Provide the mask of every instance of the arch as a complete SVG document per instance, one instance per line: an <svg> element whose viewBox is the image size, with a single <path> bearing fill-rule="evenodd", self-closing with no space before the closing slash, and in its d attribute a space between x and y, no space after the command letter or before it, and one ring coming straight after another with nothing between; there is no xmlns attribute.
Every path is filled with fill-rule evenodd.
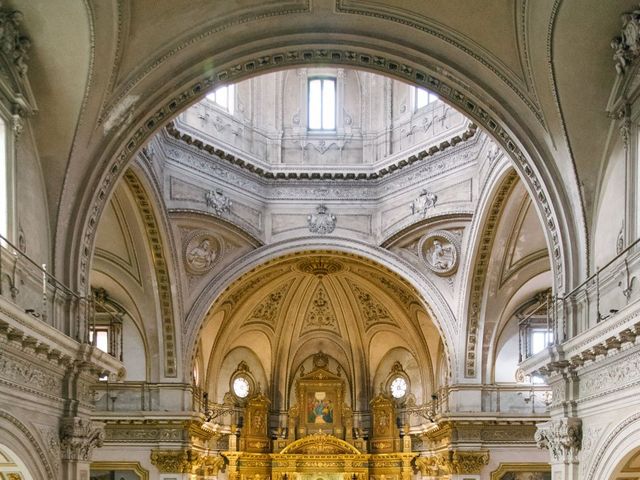
<svg viewBox="0 0 640 480"><path fill-rule="evenodd" d="M334 455L339 454L358 455L362 454L354 446L345 441L331 435L320 433L316 433L297 440L285 447L280 453L281 455L302 453L329 454Z"/></svg>
<svg viewBox="0 0 640 480"><path fill-rule="evenodd" d="M457 77L445 76L439 63L426 52L408 48L400 50L381 41L362 35L344 35L341 43L328 43L324 33L313 33L298 37L283 36L267 28L263 33L271 38L266 42L243 46L244 52L234 51L231 61L229 48L224 51L209 50L207 58L192 58L192 68L187 68L171 82L158 83L158 88L149 88L149 82L160 76L160 62L144 76L148 93L130 110L131 118L138 119L132 127L107 136L96 152L101 152L93 163L104 166L94 172L83 195L77 195L80 204L63 198L63 204L73 205L82 213L69 231L71 238L59 238L67 234L64 228L58 228L57 245L65 246L56 252L56 265L65 271L60 273L73 285L85 290L97 222L114 185L132 158L151 135L178 113L196 101L216 85L246 78L262 73L300 65L319 64L356 67L385 74L435 91L444 101L459 109L483 127L508 153L536 203L537 210L544 222L547 242L553 254L554 281L557 291L570 286L585 268L587 252L582 208L577 212L560 207L568 204L569 191L579 192L574 174L562 184L553 183L553 162L545 163L544 142L529 136L522 120L503 105L514 107L507 99L498 97L486 86L482 86L460 67L448 65L446 71L455 71ZM205 59L208 65L216 65L214 70L203 68ZM398 37L395 44L405 44L404 38ZM377 45L373 50L359 45ZM287 49L275 47L284 43ZM585 252L580 259L577 252Z"/></svg>
<svg viewBox="0 0 640 480"><path fill-rule="evenodd" d="M592 457L593 461L584 480L606 480L613 479L613 476L617 469L623 467L633 454L636 453L640 445L640 412L628 417L617 425L607 436L604 440L599 442L600 447Z"/></svg>
<svg viewBox="0 0 640 480"><path fill-rule="evenodd" d="M0 429L3 433L1 446L10 450L24 465L34 480L46 480L57 478L58 469L57 464L55 470L53 465L50 461L49 457L32 432L34 429L27 426L17 418L7 412L0 410ZM54 429L56 433L52 433L52 442L58 442L57 437L57 429Z"/></svg>
<svg viewBox="0 0 640 480"><path fill-rule="evenodd" d="M457 331L456 320L446 300L428 277L412 265L393 253L378 247L373 247L360 241L336 237L323 237L321 238L298 238L273 244L256 250L235 261L220 275L211 280L194 303L185 321L185 339L184 346L185 358L184 365L191 365L196 351L198 337L207 313L215 301L228 286L256 267L285 256L303 252L335 252L354 255L368 261L372 261L386 268L410 284L418 294L424 307L438 330L450 361L449 371L453 373L456 362L455 351L452 347Z"/></svg>

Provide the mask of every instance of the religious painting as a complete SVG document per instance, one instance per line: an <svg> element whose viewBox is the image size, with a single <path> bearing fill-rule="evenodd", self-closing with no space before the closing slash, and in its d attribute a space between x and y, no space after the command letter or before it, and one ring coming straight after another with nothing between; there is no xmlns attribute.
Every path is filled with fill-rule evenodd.
<svg viewBox="0 0 640 480"><path fill-rule="evenodd" d="M310 423L318 425L332 425L334 421L334 415L335 399L331 392L319 391L309 391L307 394L307 423Z"/></svg>

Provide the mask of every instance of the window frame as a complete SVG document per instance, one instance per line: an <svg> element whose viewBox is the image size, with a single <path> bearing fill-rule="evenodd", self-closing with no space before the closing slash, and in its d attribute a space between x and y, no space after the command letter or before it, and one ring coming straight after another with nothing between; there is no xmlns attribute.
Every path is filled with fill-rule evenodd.
<svg viewBox="0 0 640 480"><path fill-rule="evenodd" d="M222 85L218 87L206 94L205 98L214 106L225 111L230 115L234 115L235 113L236 93L235 84L231 83L230 84ZM223 89L227 90L226 99L227 97L226 105L219 102L216 98L216 94Z"/></svg>
<svg viewBox="0 0 640 480"><path fill-rule="evenodd" d="M307 115L307 131L311 133L334 133L337 131L338 117L338 77L334 75L330 75L314 75L307 78L307 97L306 101ZM333 84L334 95L333 124L333 128L324 128L324 81L331 81ZM320 120L321 128L311 128L311 82L316 81L321 80L320 103Z"/></svg>
<svg viewBox="0 0 640 480"><path fill-rule="evenodd" d="M439 100L439 96L430 90L426 88L420 87L414 85L411 87L413 91L412 93L413 111L417 112L423 109L432 105ZM426 92L428 100L426 104L422 105L419 105L418 98L420 90Z"/></svg>

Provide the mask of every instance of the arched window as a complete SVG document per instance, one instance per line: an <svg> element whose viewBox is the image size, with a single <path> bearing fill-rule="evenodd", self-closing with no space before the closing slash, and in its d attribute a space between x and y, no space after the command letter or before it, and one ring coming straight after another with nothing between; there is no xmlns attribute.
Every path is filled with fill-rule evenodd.
<svg viewBox="0 0 640 480"><path fill-rule="evenodd" d="M335 130L336 126L336 79L333 77L315 77L309 79L308 86L308 124L309 130Z"/></svg>

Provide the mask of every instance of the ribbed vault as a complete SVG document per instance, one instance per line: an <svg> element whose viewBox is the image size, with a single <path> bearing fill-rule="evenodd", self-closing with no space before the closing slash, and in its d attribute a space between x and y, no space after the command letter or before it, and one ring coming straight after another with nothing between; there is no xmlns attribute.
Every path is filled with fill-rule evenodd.
<svg viewBox="0 0 640 480"><path fill-rule="evenodd" d="M294 376L310 356L319 351L327 353L346 377L353 398L349 402L366 403L379 386L373 382L387 375L391 360L401 360L413 377L415 397L422 399L435 389L433 382L438 352L442 351L440 335L415 290L403 280L380 265L357 256L326 252L310 252L283 257L264 264L238 280L225 291L210 310L201 333L199 351L207 372L207 387L212 398L222 399L228 382L224 374L234 367L237 349L244 349L245 355L254 356L262 372L256 373L274 400L286 403Z"/></svg>

